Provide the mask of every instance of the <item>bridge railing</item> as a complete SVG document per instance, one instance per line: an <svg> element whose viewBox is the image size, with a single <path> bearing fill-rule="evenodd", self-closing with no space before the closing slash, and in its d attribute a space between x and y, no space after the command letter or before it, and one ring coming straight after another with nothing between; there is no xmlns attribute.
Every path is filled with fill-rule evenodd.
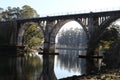
<svg viewBox="0 0 120 80"><path fill-rule="evenodd" d="M110 8L103 8L95 9L91 9L81 10L75 11L61 12L56 13L44 14L40 14L40 17L55 16L64 15L79 14L87 13L96 12L100 12L109 11L113 11L120 10L120 7L112 7Z"/></svg>

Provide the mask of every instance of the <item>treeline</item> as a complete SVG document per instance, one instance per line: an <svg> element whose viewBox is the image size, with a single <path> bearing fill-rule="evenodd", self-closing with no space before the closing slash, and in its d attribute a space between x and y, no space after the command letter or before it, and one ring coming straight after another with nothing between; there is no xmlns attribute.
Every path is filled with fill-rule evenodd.
<svg viewBox="0 0 120 80"><path fill-rule="evenodd" d="M104 37L103 41L104 40L102 43L104 49L106 45L107 47L109 41L109 46L107 50L108 51L105 51L104 55L105 57L104 62L105 62L107 67L110 68L120 68L120 57L119 59L120 55L120 25L116 24L114 24L109 27L111 28L108 28L108 30L105 35L106 35L107 38L106 39L104 35L103 39Z"/></svg>
<svg viewBox="0 0 120 80"><path fill-rule="evenodd" d="M19 7L15 7L11 8L13 7L8 7L6 10L2 8L0 8L0 21L5 21L17 19L23 19L28 18L39 17L39 16L35 9L34 9L27 5L23 5L25 6L22 6L22 8Z"/></svg>
<svg viewBox="0 0 120 80"><path fill-rule="evenodd" d="M60 45L66 47L64 46L68 47L72 47L75 48L76 47L77 48L85 46L83 47L85 47L87 42L86 35L83 29L79 28L70 28L69 30L65 30L61 31L62 32L58 34L58 43L57 43L60 48Z"/></svg>

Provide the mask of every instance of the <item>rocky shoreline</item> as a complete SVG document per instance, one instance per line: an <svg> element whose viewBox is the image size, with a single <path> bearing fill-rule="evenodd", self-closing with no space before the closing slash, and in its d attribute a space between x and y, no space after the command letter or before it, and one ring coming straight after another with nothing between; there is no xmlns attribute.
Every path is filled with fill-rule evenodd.
<svg viewBox="0 0 120 80"><path fill-rule="evenodd" d="M113 69L115 70L111 70L103 73L95 74L86 75L78 76L74 76L60 79L58 80L120 80L120 69Z"/></svg>

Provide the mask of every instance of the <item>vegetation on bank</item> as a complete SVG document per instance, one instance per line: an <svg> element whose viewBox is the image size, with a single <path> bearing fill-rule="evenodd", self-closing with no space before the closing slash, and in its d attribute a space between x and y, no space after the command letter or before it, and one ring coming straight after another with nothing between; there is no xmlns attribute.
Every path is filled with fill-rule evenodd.
<svg viewBox="0 0 120 80"><path fill-rule="evenodd" d="M23 44L27 47L25 48L29 51L34 50L39 50L40 46L43 46L43 41L44 37L42 33L42 32L39 27L38 28L36 24L31 22L32 23L28 23L29 25L27 26L30 26L25 29L24 38L24 43Z"/></svg>
<svg viewBox="0 0 120 80"><path fill-rule="evenodd" d="M86 75L78 76L74 76L60 79L58 80L120 80L120 69L112 69L114 70L110 70L103 73L95 74Z"/></svg>
<svg viewBox="0 0 120 80"><path fill-rule="evenodd" d="M100 53L100 51L103 51L103 55L104 57L102 63L105 65L103 66L107 68L118 67L119 69L120 65L119 67L120 62L120 58L119 60L120 54L120 48L119 50L120 44L120 33L119 35L120 31L120 25L114 23L112 24L104 30L104 31L100 37L100 41L99 39L100 42L98 42L98 47L96 49L96 54Z"/></svg>

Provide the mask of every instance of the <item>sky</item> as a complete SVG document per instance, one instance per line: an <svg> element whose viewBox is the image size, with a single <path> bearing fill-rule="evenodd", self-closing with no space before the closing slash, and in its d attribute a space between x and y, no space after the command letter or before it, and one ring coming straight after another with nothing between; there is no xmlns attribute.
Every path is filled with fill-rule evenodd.
<svg viewBox="0 0 120 80"><path fill-rule="evenodd" d="M35 9L38 13L38 14L42 16L57 15L69 14L73 13L71 14L78 13L91 12L92 10L92 12L96 11L111 10L120 9L120 0L0 0L0 7L5 9L9 6L14 7L21 7L25 5L28 5Z"/></svg>

